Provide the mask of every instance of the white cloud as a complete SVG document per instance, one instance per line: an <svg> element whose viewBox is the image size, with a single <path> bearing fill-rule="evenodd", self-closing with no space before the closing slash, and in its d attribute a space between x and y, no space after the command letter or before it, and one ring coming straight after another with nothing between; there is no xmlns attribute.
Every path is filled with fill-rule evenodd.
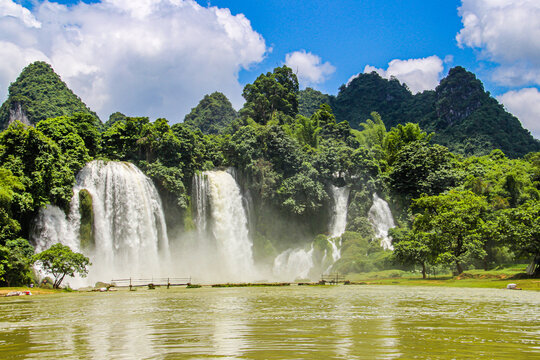
<svg viewBox="0 0 540 360"><path fill-rule="evenodd" d="M0 17L10 17L15 18L23 22L24 25L28 27L41 28L41 23L33 16L29 10L18 4L10 0L0 0Z"/></svg>
<svg viewBox="0 0 540 360"><path fill-rule="evenodd" d="M462 5L459 9L459 14L462 18L463 27L457 35L456 39L460 47L468 47L480 50L480 57L497 63L501 66L495 71L494 79L502 84L515 86L527 83L534 83L539 84L540 56L540 1L536 0L462 0Z"/></svg>
<svg viewBox="0 0 540 360"><path fill-rule="evenodd" d="M540 92L535 88L525 88L518 91L510 91L496 98L504 104L505 108L519 119L525 128L529 129L535 138L540 139Z"/></svg>
<svg viewBox="0 0 540 360"><path fill-rule="evenodd" d="M335 72L335 67L328 62L323 63L320 57L304 50L303 50L290 53L286 55L285 65L291 68L296 73L301 86L315 85L324 82L328 77L328 76Z"/></svg>
<svg viewBox="0 0 540 360"><path fill-rule="evenodd" d="M421 91L434 89L438 84L443 71L443 61L437 56L433 55L425 58L401 60L397 59L390 61L386 70L368 65L364 68L364 73L376 72L384 78L389 78L394 77L407 85L413 94ZM353 78L359 75L357 75L349 79L349 83Z"/></svg>
<svg viewBox="0 0 540 360"><path fill-rule="evenodd" d="M242 14L233 16L228 9L200 7L194 0L105 0L100 3L67 6L46 2L36 4L31 16L41 27L34 27L22 16L0 16L0 89L5 89L21 69L31 61L39 59L48 61L71 89L105 120L115 110L131 115L166 117L172 122L178 122L206 94L217 90L225 93L237 108L244 102L241 96L242 87L238 81L238 72L263 60L266 52L265 40L253 30L248 19ZM9 0L0 0L5 8L18 5Z"/></svg>

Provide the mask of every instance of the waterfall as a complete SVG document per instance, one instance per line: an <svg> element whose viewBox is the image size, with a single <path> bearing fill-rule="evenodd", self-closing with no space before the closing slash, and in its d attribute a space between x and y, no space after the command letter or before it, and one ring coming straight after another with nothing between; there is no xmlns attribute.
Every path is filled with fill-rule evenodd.
<svg viewBox="0 0 540 360"><path fill-rule="evenodd" d="M350 190L350 188L346 186L342 187L337 187L332 184L330 188L333 201L332 214L329 226L329 234L328 241L332 249L332 253L333 263L340 259L341 255L340 246L341 248L341 236L345 232L348 207L348 201Z"/></svg>
<svg viewBox="0 0 540 360"><path fill-rule="evenodd" d="M314 248L313 243L308 251L303 248L293 249L288 249L277 256L274 261L273 272L275 278L280 280L291 281L298 279L309 279L310 271L314 266L313 257Z"/></svg>
<svg viewBox="0 0 540 360"><path fill-rule="evenodd" d="M36 253L42 252L54 244L60 242L68 246L74 251L80 251L78 237L67 218L65 213L58 206L48 205L40 210L34 222L34 227L32 231L33 236L32 238Z"/></svg>
<svg viewBox="0 0 540 360"><path fill-rule="evenodd" d="M373 197L373 204L369 210L368 215L369 220L373 225L375 229L376 238L377 237L381 239L381 246L386 250L393 250L392 241L391 237L388 236L388 230L396 226L390 209L387 202L380 198L374 192Z"/></svg>
<svg viewBox="0 0 540 360"><path fill-rule="evenodd" d="M60 242L88 255L92 263L88 277L88 282L98 281L109 281L113 278L163 276L171 275L161 271L167 267L169 256L169 246L165 219L159 195L151 180L147 177L133 164L120 162L91 161L77 175L70 212L67 218L58 213L59 209L52 207L43 208L36 221L34 241L42 250L54 243ZM79 211L79 194L84 188L91 196L94 219L93 225L94 241L93 246L86 248L82 246L79 237L81 222Z"/></svg>
<svg viewBox="0 0 540 360"><path fill-rule="evenodd" d="M329 254L325 252L321 262L323 264L315 264L313 259L314 247L312 243L309 250L302 248L288 249L279 254L274 260L273 273L277 279L291 281L297 278L305 279L308 278L311 272L326 269L326 272L330 271L332 266L341 256L341 235L345 232L348 206L348 200L350 191L350 187L337 187L331 184L330 191L333 200L332 211L328 228L329 234L327 240L331 248L331 259L327 257ZM325 266L321 269L320 265Z"/></svg>
<svg viewBox="0 0 540 360"><path fill-rule="evenodd" d="M198 267L202 272L201 276L207 279L232 281L233 280L244 281L256 279L257 274L253 260L252 249L252 242L249 236L249 231L247 214L240 188L230 171L206 171L195 176L194 198L195 206L195 222L198 228L199 237L197 246L194 250L196 257L205 257L207 261L202 261Z"/></svg>

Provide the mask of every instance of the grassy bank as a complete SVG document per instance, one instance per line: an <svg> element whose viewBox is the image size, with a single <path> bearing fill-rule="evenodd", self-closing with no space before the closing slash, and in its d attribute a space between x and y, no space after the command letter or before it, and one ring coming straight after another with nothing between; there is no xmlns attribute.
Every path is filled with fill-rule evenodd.
<svg viewBox="0 0 540 360"><path fill-rule="evenodd" d="M60 289L54 289L38 288L36 287L32 288L28 287L24 286L26 287L0 287L0 297L2 297L6 295L11 292L18 291L29 291L34 295L44 295L55 294L64 292L64 290Z"/></svg>
<svg viewBox="0 0 540 360"><path fill-rule="evenodd" d="M468 270L458 276L453 276L450 274L442 274L424 279L423 280L421 274L394 270L366 273L350 274L345 278L355 284L376 285L392 285L415 286L435 286L458 287L481 288L496 288L505 289L509 283L517 283L517 287L526 290L535 290L540 291L540 279L529 279L524 276L525 266L520 265L486 271L482 270Z"/></svg>

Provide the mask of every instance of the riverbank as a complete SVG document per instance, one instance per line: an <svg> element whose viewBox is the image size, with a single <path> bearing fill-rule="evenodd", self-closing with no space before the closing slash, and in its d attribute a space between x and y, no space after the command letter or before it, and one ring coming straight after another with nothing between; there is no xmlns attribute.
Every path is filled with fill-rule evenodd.
<svg viewBox="0 0 540 360"><path fill-rule="evenodd" d="M34 287L35 288L25 287L0 287L0 297L6 296L8 293L13 292L22 292L29 291L34 295L48 295L61 293L65 292L64 290L60 289L50 289ZM27 295L23 295L21 296L25 296Z"/></svg>
<svg viewBox="0 0 540 360"><path fill-rule="evenodd" d="M345 278L353 284L366 285L391 285L414 286L437 286L452 287L475 288L487 288L506 289L507 285L511 283L516 284L518 288L525 290L533 290L540 291L540 279L536 278L528 278L524 275L525 267L510 267L501 269L484 271L485 270L472 270L466 271L457 277L450 274L443 274L436 276L431 276L423 280L421 274L392 270L368 273L350 274Z"/></svg>

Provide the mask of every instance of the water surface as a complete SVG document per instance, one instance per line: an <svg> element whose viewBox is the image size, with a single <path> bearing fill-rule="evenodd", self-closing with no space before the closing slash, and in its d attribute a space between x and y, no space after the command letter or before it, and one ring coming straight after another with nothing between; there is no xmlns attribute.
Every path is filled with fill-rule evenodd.
<svg viewBox="0 0 540 360"><path fill-rule="evenodd" d="M217 288L122 291L111 293L78 293L28 297L0 298L0 359L57 359L61 358L114 359L327 359L472 359L481 358L512 359L540 359L540 292L506 290L378 286L340 286L308 287L292 286L276 288Z"/></svg>

